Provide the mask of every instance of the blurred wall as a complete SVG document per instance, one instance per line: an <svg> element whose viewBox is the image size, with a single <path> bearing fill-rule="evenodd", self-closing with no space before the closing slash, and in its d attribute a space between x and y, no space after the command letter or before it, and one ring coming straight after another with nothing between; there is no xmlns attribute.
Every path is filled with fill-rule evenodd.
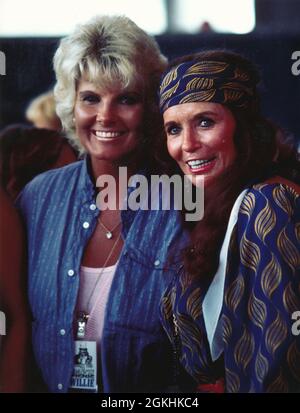
<svg viewBox="0 0 300 413"><path fill-rule="evenodd" d="M256 31L272 33L296 33L300 34L300 0L255 0L256 20Z"/></svg>

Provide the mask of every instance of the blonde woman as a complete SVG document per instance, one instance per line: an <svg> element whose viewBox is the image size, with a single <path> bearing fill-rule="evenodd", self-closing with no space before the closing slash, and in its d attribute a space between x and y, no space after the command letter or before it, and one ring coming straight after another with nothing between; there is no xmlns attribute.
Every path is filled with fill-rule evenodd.
<svg viewBox="0 0 300 413"><path fill-rule="evenodd" d="M127 18L118 17L98 17L76 29L74 33L62 40L54 58L54 65L57 78L55 89L57 112L72 142L84 156L84 161L41 175L26 187L18 202L27 226L29 245L29 298L33 315L33 344L36 359L50 392L87 391L132 392L167 391L172 381L172 350L159 321L159 301L166 286L173 274L172 268L167 266L168 248L182 235L178 215L168 211L121 210L119 206L119 167L127 167L128 180L139 172L148 177L151 150L156 134L161 133L156 94L160 76L167 63L154 40ZM97 179L104 175L112 177L116 183L115 200L118 207L98 210L95 200L98 194Z"/></svg>

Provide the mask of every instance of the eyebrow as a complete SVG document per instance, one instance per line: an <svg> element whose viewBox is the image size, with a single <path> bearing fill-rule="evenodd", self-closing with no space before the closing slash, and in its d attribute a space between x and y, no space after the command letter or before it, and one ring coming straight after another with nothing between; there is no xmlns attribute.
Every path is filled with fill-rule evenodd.
<svg viewBox="0 0 300 413"><path fill-rule="evenodd" d="M123 96L121 95L127 94L134 95L141 98L143 97L141 93L128 89L124 89L123 91L118 94L118 96ZM79 92L79 96L83 96L87 94L90 94L99 95L99 92L91 90L83 90Z"/></svg>
<svg viewBox="0 0 300 413"><path fill-rule="evenodd" d="M140 98L143 98L143 94L137 91L130 89L124 89L120 94L119 92L119 96L122 96L127 94L129 95L133 95Z"/></svg>
<svg viewBox="0 0 300 413"><path fill-rule="evenodd" d="M79 94L80 96L91 93L92 94L93 94L97 95L98 93L94 91L90 90L82 90L84 91L80 91Z"/></svg>

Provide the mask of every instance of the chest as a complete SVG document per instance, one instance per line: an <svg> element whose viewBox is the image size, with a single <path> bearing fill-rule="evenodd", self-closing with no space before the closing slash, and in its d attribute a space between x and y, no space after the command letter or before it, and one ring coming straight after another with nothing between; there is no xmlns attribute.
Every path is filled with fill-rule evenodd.
<svg viewBox="0 0 300 413"><path fill-rule="evenodd" d="M99 223L95 229L84 250L82 261L82 265L89 267L105 267L114 265L117 261L121 253L123 246L124 242L119 229L115 232L111 232L111 236L109 239L106 235L106 233L103 229Z"/></svg>

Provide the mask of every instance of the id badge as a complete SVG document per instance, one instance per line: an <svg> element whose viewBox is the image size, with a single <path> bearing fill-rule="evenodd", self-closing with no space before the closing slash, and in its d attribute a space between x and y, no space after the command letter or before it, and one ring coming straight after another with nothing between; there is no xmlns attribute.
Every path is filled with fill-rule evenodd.
<svg viewBox="0 0 300 413"><path fill-rule="evenodd" d="M76 390L79 392L98 392L97 379L97 348L96 341L89 341L75 340L75 348L74 363L74 367L71 379L71 384L70 389Z"/></svg>

